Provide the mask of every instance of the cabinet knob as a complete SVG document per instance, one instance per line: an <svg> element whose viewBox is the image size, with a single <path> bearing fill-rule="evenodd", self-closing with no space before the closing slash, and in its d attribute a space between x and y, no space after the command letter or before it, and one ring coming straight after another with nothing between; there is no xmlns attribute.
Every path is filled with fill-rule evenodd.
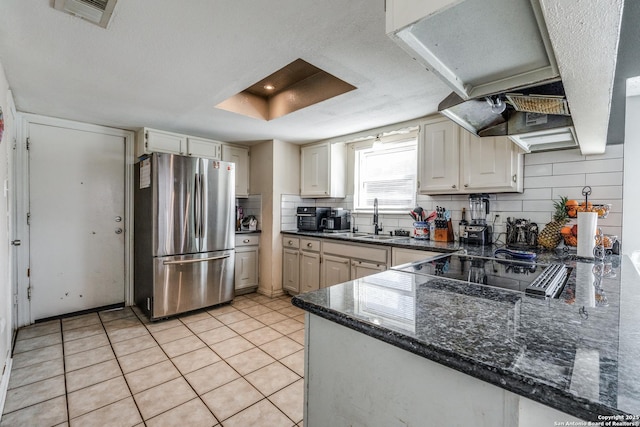
<svg viewBox="0 0 640 427"><path fill-rule="evenodd" d="M289 244L291 246L293 243L292 239L291 241L290 239L288 242L288 246Z"/></svg>
<svg viewBox="0 0 640 427"><path fill-rule="evenodd" d="M249 239L245 239L244 238L243 243L248 243L251 241Z"/></svg>
<svg viewBox="0 0 640 427"><path fill-rule="evenodd" d="M517 176L515 173L512 178L513 182L517 182Z"/></svg>
<svg viewBox="0 0 640 427"><path fill-rule="evenodd" d="M452 184L452 188L455 189L456 187L455 183L453 186Z"/></svg>
<svg viewBox="0 0 640 427"><path fill-rule="evenodd" d="M312 243L307 243L307 247L311 247L310 248L313 246Z"/></svg>
<svg viewBox="0 0 640 427"><path fill-rule="evenodd" d="M469 184L464 184L465 189L467 187L469 187Z"/></svg>

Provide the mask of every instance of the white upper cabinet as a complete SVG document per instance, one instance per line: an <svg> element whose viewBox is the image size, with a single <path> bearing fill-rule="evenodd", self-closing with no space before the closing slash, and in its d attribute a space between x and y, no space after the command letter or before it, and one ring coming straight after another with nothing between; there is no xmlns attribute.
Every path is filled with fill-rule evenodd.
<svg viewBox="0 0 640 427"><path fill-rule="evenodd" d="M420 193L424 194L457 192L459 188L459 126L447 119L438 119L426 122L421 127L421 132L418 150L418 183Z"/></svg>
<svg viewBox="0 0 640 427"><path fill-rule="evenodd" d="M144 128L137 132L136 147L136 157L155 152L174 154L220 160L222 143L218 141L190 136L147 128Z"/></svg>
<svg viewBox="0 0 640 427"><path fill-rule="evenodd" d="M222 146L222 160L235 163L236 167L235 185L236 197L240 197L245 198L249 196L249 149L246 147L234 146L226 144Z"/></svg>
<svg viewBox="0 0 640 427"><path fill-rule="evenodd" d="M346 191L346 145L343 143L323 143L318 145L304 146L301 149L301 196L315 198L336 197L340 198L345 197Z"/></svg>
<svg viewBox="0 0 640 427"><path fill-rule="evenodd" d="M184 135L144 128L138 132L136 144L136 156L139 157L145 154L149 154L154 152L158 152L182 155L186 154L187 144L187 139Z"/></svg>
<svg viewBox="0 0 640 427"><path fill-rule="evenodd" d="M222 143L218 141L194 137L187 137L187 153L189 156L206 158L217 160L221 160L221 151Z"/></svg>
<svg viewBox="0 0 640 427"><path fill-rule="evenodd" d="M482 191L508 191L523 192L523 182L521 170L523 157L520 153L518 146L507 137L487 137L481 138L461 129L461 146L462 150L461 157L462 161L461 174L462 185L465 190Z"/></svg>
<svg viewBox="0 0 640 427"><path fill-rule="evenodd" d="M421 194L451 194L485 192L523 192L523 152L507 137L490 137L480 138L471 134L448 119L435 119L426 121L421 126L421 134L418 151L419 159L419 190Z"/></svg>

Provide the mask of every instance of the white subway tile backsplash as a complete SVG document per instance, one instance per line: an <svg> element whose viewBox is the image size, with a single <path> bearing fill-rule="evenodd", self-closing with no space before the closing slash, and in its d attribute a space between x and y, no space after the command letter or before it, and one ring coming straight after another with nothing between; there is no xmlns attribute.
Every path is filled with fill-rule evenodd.
<svg viewBox="0 0 640 427"><path fill-rule="evenodd" d="M551 188L562 185L563 186L578 186L583 187L586 181L584 172L582 174L554 176L527 177L525 174L524 181L524 188Z"/></svg>
<svg viewBox="0 0 640 427"><path fill-rule="evenodd" d="M533 177L534 176L543 176L552 175L553 171L553 164L535 164L533 165L529 165L525 166L524 171L525 176Z"/></svg>
<svg viewBox="0 0 640 427"><path fill-rule="evenodd" d="M523 193L506 193L497 195L497 200L548 200L552 198L552 188L526 188Z"/></svg>
<svg viewBox="0 0 640 427"><path fill-rule="evenodd" d="M605 173L595 173L586 175L586 185L591 186L609 186L616 185L623 186L623 172L607 172Z"/></svg>
<svg viewBox="0 0 640 427"><path fill-rule="evenodd" d="M491 212L514 211L521 211L523 208L523 201L515 200L516 201L503 200L499 200L493 201L493 199L490 203L490 208Z"/></svg>
<svg viewBox="0 0 640 427"><path fill-rule="evenodd" d="M553 211L553 204L552 200L541 200L539 201L524 201L522 207L522 211L537 212L548 212Z"/></svg>
<svg viewBox="0 0 640 427"><path fill-rule="evenodd" d="M589 160L582 162L571 162L557 163L553 164L553 175L568 175L584 173L588 174L595 173L609 172L622 171L623 165L623 158L615 158L613 159L593 160Z"/></svg>
<svg viewBox="0 0 640 427"><path fill-rule="evenodd" d="M563 162L572 162L585 160L585 156L581 155L579 148L569 150L560 150L547 152L531 153L525 155L525 166L530 165Z"/></svg>

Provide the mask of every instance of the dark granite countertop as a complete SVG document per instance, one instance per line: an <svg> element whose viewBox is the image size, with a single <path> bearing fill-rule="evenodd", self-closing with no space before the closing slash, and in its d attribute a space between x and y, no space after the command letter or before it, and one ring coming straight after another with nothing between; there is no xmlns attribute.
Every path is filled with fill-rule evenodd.
<svg viewBox="0 0 640 427"><path fill-rule="evenodd" d="M377 240L370 238L365 238L366 233L353 233L348 231L340 232L326 232L294 231L281 231L281 234L293 235L305 237L320 238L336 240L353 243L360 243L396 247L419 250L442 252L454 252L459 250L463 247L457 242L439 242L428 240L420 240L409 237L393 236L393 239L385 240ZM382 234L383 238L390 236Z"/></svg>
<svg viewBox="0 0 640 427"><path fill-rule="evenodd" d="M602 264L576 259L575 255L559 251L539 253L539 262L559 261L575 268L559 300L536 299L519 292L392 270L294 297L293 304L312 313L398 347L585 420L602 421L598 416L613 415L640 416L640 277L628 257L608 256ZM494 248L458 247L470 254L491 255ZM600 287L593 286L600 277Z"/></svg>

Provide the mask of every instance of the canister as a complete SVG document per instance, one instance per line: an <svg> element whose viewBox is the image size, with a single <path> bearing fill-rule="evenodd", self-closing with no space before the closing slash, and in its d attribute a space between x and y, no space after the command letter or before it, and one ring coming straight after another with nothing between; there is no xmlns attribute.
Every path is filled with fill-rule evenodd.
<svg viewBox="0 0 640 427"><path fill-rule="evenodd" d="M417 239L428 240L430 235L430 226L429 222L425 221L419 221L413 223L414 229L414 238Z"/></svg>

